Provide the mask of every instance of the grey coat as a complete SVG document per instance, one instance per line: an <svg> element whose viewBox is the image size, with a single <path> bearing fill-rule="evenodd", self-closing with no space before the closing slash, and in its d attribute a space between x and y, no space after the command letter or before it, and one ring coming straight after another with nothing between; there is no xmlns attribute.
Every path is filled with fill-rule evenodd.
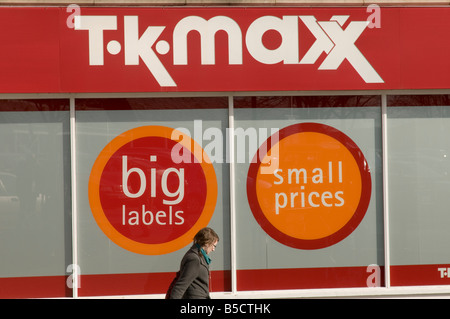
<svg viewBox="0 0 450 319"><path fill-rule="evenodd" d="M194 244L184 256L181 262L179 278L174 285L169 299L210 299L209 288L209 266L206 262L203 256Z"/></svg>

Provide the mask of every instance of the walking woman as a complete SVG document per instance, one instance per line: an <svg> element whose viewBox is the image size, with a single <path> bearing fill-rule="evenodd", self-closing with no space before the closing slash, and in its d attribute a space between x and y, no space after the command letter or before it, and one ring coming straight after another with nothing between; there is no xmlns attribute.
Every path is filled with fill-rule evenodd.
<svg viewBox="0 0 450 319"><path fill-rule="evenodd" d="M202 229L195 235L193 245L184 256L181 262L180 269L168 292L166 297L172 299L210 299L209 288L209 265L211 261L209 254L214 251L219 239L219 237L213 229L207 227Z"/></svg>

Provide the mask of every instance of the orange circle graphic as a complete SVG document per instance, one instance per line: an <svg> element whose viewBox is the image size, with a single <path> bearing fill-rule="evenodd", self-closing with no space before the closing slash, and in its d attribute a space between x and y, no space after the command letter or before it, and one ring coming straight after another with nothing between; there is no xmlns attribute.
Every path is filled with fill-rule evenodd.
<svg viewBox="0 0 450 319"><path fill-rule="evenodd" d="M363 154L357 145L345 134L332 127L317 123L299 123L284 128L272 136L261 146L250 165L247 180L247 193L250 207L255 218L268 235L285 245L301 249L318 249L330 246L342 240L354 231L365 216L371 197L371 182L370 171Z"/></svg>
<svg viewBox="0 0 450 319"><path fill-rule="evenodd" d="M148 255L159 255L173 252L184 247L190 243L197 232L202 228L207 226L214 212L217 198L217 184L216 175L212 164L207 155L196 142L187 135L181 132L171 128L162 126L142 126L125 132L115 138L105 146L98 156L92 168L89 180L89 186L88 190L90 206L94 217L98 225L107 237L119 246L125 249L136 253ZM129 143L140 138L150 137L149 136L169 139L177 142L187 149L200 165L203 171L205 178L207 194L204 206L200 216L193 226L186 232L180 236L172 240L163 243L151 244L139 242L125 236L112 225L105 214L100 197L100 183L103 171L109 160L120 148Z"/></svg>
<svg viewBox="0 0 450 319"><path fill-rule="evenodd" d="M264 214L271 224L284 233L292 237L310 240L326 237L334 233L344 226L351 218L358 204L361 193L361 180L358 167L352 155L342 143L327 135L314 132L305 132L290 135L278 142L279 155L278 170L272 174L262 174L261 167L258 173L256 183L257 198ZM263 162L269 160L265 158Z"/></svg>

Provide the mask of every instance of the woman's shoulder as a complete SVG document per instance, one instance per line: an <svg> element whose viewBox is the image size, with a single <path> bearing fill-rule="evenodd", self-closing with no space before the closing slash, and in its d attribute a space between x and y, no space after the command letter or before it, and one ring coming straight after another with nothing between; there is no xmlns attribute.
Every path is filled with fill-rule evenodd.
<svg viewBox="0 0 450 319"><path fill-rule="evenodd" d="M186 261L184 262L192 261L196 261L200 262L200 257L198 253L198 249L194 246L187 251L183 258Z"/></svg>

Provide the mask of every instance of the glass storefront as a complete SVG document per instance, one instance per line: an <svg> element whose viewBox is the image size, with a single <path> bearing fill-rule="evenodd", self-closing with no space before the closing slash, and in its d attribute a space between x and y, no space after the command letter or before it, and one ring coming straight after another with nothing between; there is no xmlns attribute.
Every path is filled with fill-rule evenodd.
<svg viewBox="0 0 450 319"><path fill-rule="evenodd" d="M0 255L2 256L0 294L5 298L23 297L72 296L66 285L66 267L72 263L71 180L69 99L47 100L0 100L0 107L0 223Z"/></svg>
<svg viewBox="0 0 450 319"><path fill-rule="evenodd" d="M436 285L447 284L450 256L445 244L449 239L449 234L446 230L450 217L447 208L449 204L448 188L450 163L448 157L450 146L447 135L450 129L449 123L450 115L449 111L450 95L424 95L402 96L388 96L387 103L388 147L389 205L391 237L390 243L391 257L392 286Z"/></svg>
<svg viewBox="0 0 450 319"><path fill-rule="evenodd" d="M450 95L362 95L348 92L331 95L302 96L200 95L187 97L176 95L161 97L8 99L0 100L0 253L3 261L0 270L0 296L4 298L139 295L162 297L178 269L182 257L191 244L193 232L208 225L220 235L219 245L212 255L211 288L214 297L225 298L248 293L291 291L293 297L314 289L339 291L348 288L389 290L398 287L443 286L450 284L450 256L445 247L450 238L447 229L449 222L447 184L450 180L449 165ZM72 288L74 279L78 288L75 293ZM74 267L80 277L72 277Z"/></svg>
<svg viewBox="0 0 450 319"><path fill-rule="evenodd" d="M382 204L380 200L382 191L381 168L381 100L379 96L354 96L298 97L244 97L235 99L235 127L241 127L249 131L254 128L260 132L276 129L280 131L303 124L313 123L323 125L324 129L321 133L309 133L307 128L299 127L299 131L286 137L279 136L280 159L277 172L265 174L271 177L256 182L256 188L265 181L274 191L267 192L268 197L273 196L274 203L266 203L262 209L270 222L275 223L279 233L269 227L260 227L262 216L254 216L252 201L262 202L262 196L251 198L246 187L250 178L249 161L236 164L236 198L237 250L238 290L254 290L359 287L366 287L368 265L383 265ZM337 232L347 221L334 220L332 215L343 215L341 210L342 201L350 199L344 184L350 173L350 164L343 154L332 156L339 151L338 145L333 145L333 139L319 139L315 143L315 136L326 136L331 128L338 130L354 141L366 158L371 177L369 195L371 199L361 224L352 226L357 228L344 240L334 239L327 235ZM301 232L289 229L285 226L292 223L307 229ZM278 210L274 216L270 215L270 209L274 205ZM327 237L327 242L321 244L318 239ZM284 234L290 235L291 239L283 239ZM277 145L272 142L272 149ZM316 214L316 221L311 217ZM282 160L289 157L289 161Z"/></svg>

